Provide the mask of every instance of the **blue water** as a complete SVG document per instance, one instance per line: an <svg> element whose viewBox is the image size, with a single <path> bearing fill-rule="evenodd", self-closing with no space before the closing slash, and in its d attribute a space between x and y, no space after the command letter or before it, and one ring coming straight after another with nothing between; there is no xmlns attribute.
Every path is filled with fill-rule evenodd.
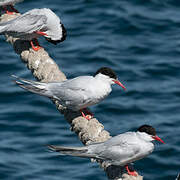
<svg viewBox="0 0 180 180"><path fill-rule="evenodd" d="M63 72L70 78L81 75L92 74L101 66L107 66L113 68L117 73L119 78L128 89L125 93L120 87L114 86L112 94L104 101L100 104L92 107L91 110L110 133L114 135L130 130L134 130L142 124L149 124L153 126L157 129L157 133L167 144L156 143L156 148L154 152L146 158L135 163L136 170L147 180L174 180L180 169L180 94L180 2L176 0L139 0L127 1L123 0L119 1L75 0L71 1L63 0L41 0L35 1L31 0L27 0L22 3L15 6L22 13L34 8L50 7L61 18L68 32L67 40L56 46L48 43L42 38L39 43L44 46L51 56L57 63ZM9 44L4 41L4 37L0 37L0 114L0 179L17 180L61 180L65 179L74 180L88 180L92 179L101 180L107 179L105 173L100 169L96 163L92 163L87 159L83 159L74 157L60 156L47 150L46 145L51 144L77 146L81 146L80 142L75 134L69 130L70 126L58 112L54 106L48 99L26 92L15 85L11 80L10 74L15 74L24 78L33 79L31 72L25 66Z"/></svg>

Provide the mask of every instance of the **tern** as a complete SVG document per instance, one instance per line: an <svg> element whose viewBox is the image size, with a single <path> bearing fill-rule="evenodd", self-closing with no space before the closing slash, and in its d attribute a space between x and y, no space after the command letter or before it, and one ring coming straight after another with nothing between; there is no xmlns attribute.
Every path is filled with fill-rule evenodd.
<svg viewBox="0 0 180 180"><path fill-rule="evenodd" d="M153 141L156 140L162 143L164 143L164 141L156 135L156 133L155 128L149 125L143 125L137 129L137 132L127 132L113 137L104 142L96 143L92 144L82 147L73 147L57 146L51 145L47 146L53 151L58 152L62 154L81 157L86 158L91 158L99 160L104 161L112 165L125 167L129 175L136 176L137 176L137 172L135 171L130 171L128 165L128 164L141 159L147 156L154 151L154 146Z"/></svg>
<svg viewBox="0 0 180 180"><path fill-rule="evenodd" d="M180 180L180 174L178 174L178 177L177 175L176 180Z"/></svg>
<svg viewBox="0 0 180 180"><path fill-rule="evenodd" d="M24 79L18 77L13 75L13 77L17 78L16 84L20 86L22 88L31 92L44 96L58 100L63 106L74 111L80 111L83 117L84 117L89 120L89 115L86 116L83 111L83 110L87 113L89 113L92 117L92 115L86 108L90 106L98 103L104 99L109 95L112 90L111 85L116 84L120 86L124 89L126 89L123 85L118 79L117 76L114 71L110 68L106 67L101 67L103 68L98 69L94 76L81 76L61 82L50 82L48 83L32 81Z"/></svg>
<svg viewBox="0 0 180 180"><path fill-rule="evenodd" d="M24 1L22 0L0 0L0 7L1 7L5 10L6 14L10 14L10 15L15 13L13 12L18 13L18 12L14 7L15 4ZM11 11L7 10L10 9L11 9Z"/></svg>
<svg viewBox="0 0 180 180"><path fill-rule="evenodd" d="M30 41L32 48L36 51L37 51L41 48L38 43L37 38L41 36L44 36L47 41L52 43L56 45L56 44L65 40L66 38L66 31L63 24L61 22L59 17L53 12L49 9L48 8L44 8L42 9L34 9L27 12L11 20L6 22L0 23L0 34L5 34L10 35L14 37L19 38L22 40L26 40ZM34 39L37 46L37 47L34 46L33 41Z"/></svg>

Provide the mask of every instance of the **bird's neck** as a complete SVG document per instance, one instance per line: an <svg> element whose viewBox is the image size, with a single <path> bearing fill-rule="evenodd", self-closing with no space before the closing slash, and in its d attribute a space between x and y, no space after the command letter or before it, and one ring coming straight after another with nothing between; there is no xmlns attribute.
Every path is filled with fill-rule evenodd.
<svg viewBox="0 0 180 180"><path fill-rule="evenodd" d="M95 78L94 85L94 87L92 89L92 93L93 93L100 99L104 99L112 90L111 85L107 79L107 78L103 76L105 75L97 75L93 78ZM95 87L97 88L94 88Z"/></svg>
<svg viewBox="0 0 180 180"><path fill-rule="evenodd" d="M107 76L103 74L99 73L100 74L97 74L94 78L105 83L108 83L110 86L112 84L112 80Z"/></svg>
<svg viewBox="0 0 180 180"><path fill-rule="evenodd" d="M142 132L136 132L136 133L138 137L139 138L144 141L147 142L152 143L152 139L151 136L146 133Z"/></svg>

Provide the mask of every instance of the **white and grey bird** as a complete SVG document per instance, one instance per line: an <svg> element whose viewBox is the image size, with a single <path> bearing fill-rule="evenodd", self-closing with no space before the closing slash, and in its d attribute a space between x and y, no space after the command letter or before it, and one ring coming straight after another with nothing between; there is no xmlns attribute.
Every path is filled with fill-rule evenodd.
<svg viewBox="0 0 180 180"><path fill-rule="evenodd" d="M176 180L180 180L180 174L178 174L178 177L177 175Z"/></svg>
<svg viewBox="0 0 180 180"><path fill-rule="evenodd" d="M5 11L7 14L13 14L14 12L18 13L18 12L14 7L15 4L24 1L22 0L0 0L0 7L2 7ZM9 10L10 7L10 12Z"/></svg>
<svg viewBox="0 0 180 180"><path fill-rule="evenodd" d="M125 166L126 169L128 173L129 174L133 176L137 176L137 173L134 171L130 171L128 167L128 164L141 159L147 156L151 153L152 153L154 149L154 145L152 141L156 140L161 142L164 143L164 141L156 135L156 131L155 130L152 126L148 125L143 125L137 129L137 132L128 132L115 136L104 142L91 144L83 147L71 147L59 146L49 145L48 147L52 150L58 152L62 154L81 157L86 158L91 158L104 161L112 165L119 166Z"/></svg>
<svg viewBox="0 0 180 180"><path fill-rule="evenodd" d="M90 106L98 103L107 97L112 90L111 85L113 84L117 84L123 88L126 89L120 82L117 77L117 76L113 70L107 67L102 67L96 72L94 76L81 76L68 80L61 82L50 82L48 83L31 81L14 76L19 80L16 81L16 84L25 89L31 92L44 96L58 100L63 106L74 111L76 111L80 110L83 116L89 119L87 115L86 117L83 111L83 110L87 113L89 113L86 108Z"/></svg>
<svg viewBox="0 0 180 180"><path fill-rule="evenodd" d="M66 31L63 24L61 22L60 18L53 12L49 9L48 8L45 8L41 9L34 9L27 12L11 20L6 22L0 23L0 34L5 34L10 35L14 37L19 38L22 40L28 40L31 42L32 48L36 51L40 49L40 47L37 41L36 42L37 47L35 47L32 40L37 38L41 36L44 36L46 40L54 44L56 44L65 40L66 36Z"/></svg>

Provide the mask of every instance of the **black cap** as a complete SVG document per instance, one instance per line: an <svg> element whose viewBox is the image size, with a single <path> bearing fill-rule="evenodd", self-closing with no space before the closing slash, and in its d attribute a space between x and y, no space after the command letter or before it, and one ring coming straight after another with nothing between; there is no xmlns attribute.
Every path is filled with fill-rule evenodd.
<svg viewBox="0 0 180 180"><path fill-rule="evenodd" d="M103 68L98 69L94 76L95 76L100 73L104 75L111 77L109 78L117 79L117 76L114 71L110 68L106 67L101 67Z"/></svg>
<svg viewBox="0 0 180 180"><path fill-rule="evenodd" d="M155 136L156 134L155 128L151 127L153 126L147 125L141 125L143 126L139 127L137 131L142 132L146 132L147 134Z"/></svg>

